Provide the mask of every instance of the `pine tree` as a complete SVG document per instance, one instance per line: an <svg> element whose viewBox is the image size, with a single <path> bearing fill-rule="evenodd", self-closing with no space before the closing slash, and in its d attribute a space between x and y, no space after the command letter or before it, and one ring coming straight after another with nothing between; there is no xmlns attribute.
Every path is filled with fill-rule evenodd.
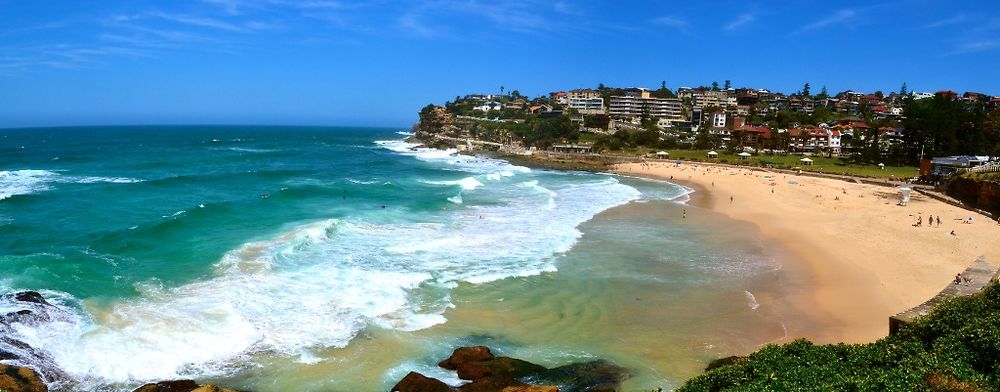
<svg viewBox="0 0 1000 392"><path fill-rule="evenodd" d="M712 90L714 91L718 91L719 89L719 85L717 81L713 81L712 84Z"/></svg>
<svg viewBox="0 0 1000 392"><path fill-rule="evenodd" d="M802 95L807 98L811 96L810 85L808 82L806 82L803 87L802 91Z"/></svg>
<svg viewBox="0 0 1000 392"><path fill-rule="evenodd" d="M724 89L729 90L731 87L731 81L729 80L725 80L724 83Z"/></svg>
<svg viewBox="0 0 1000 392"><path fill-rule="evenodd" d="M901 96L905 97L907 96L909 92L908 91L907 85L904 81L900 90L900 94Z"/></svg>

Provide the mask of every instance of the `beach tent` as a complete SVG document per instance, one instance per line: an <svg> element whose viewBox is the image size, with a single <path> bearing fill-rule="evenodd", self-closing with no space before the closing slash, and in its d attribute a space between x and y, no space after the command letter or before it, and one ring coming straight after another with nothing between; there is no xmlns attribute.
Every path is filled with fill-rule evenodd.
<svg viewBox="0 0 1000 392"><path fill-rule="evenodd" d="M899 205L904 206L908 205L908 204L910 200L911 189L907 187L904 187L900 188L900 198Z"/></svg>
<svg viewBox="0 0 1000 392"><path fill-rule="evenodd" d="M749 159L751 156L751 154L746 152L742 152L738 154L740 160L749 160Z"/></svg>
<svg viewBox="0 0 1000 392"><path fill-rule="evenodd" d="M665 158L669 157L669 153L665 151L660 151L656 153L656 156L659 158Z"/></svg>
<svg viewBox="0 0 1000 392"><path fill-rule="evenodd" d="M709 158L718 158L718 153L714 151L710 151L707 153L708 157Z"/></svg>
<svg viewBox="0 0 1000 392"><path fill-rule="evenodd" d="M805 165L812 165L814 161L807 157L803 157L805 158L800 159L800 163L801 162Z"/></svg>

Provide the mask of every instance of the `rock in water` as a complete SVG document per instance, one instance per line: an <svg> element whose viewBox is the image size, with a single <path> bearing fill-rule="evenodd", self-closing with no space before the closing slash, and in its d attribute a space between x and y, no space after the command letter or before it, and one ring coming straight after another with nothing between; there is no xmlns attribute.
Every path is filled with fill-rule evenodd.
<svg viewBox="0 0 1000 392"><path fill-rule="evenodd" d="M48 388L39 375L34 370L27 368L8 365L0 364L0 390L8 392L47 392Z"/></svg>
<svg viewBox="0 0 1000 392"><path fill-rule="evenodd" d="M190 392L198 388L199 386L194 380L173 380L171 381L163 381L155 383L146 384L134 390L133 392Z"/></svg>
<svg viewBox="0 0 1000 392"><path fill-rule="evenodd" d="M449 358L439 363L440 367L451 370L457 370L460 365L469 362L477 362L486 361L494 359L494 355L491 353L490 349L484 346L474 346L472 347L461 347L455 350Z"/></svg>
<svg viewBox="0 0 1000 392"><path fill-rule="evenodd" d="M493 376L479 379L468 384L463 385L458 388L458 391L463 392L500 392L507 388L514 387L524 387L529 385L512 378L503 376Z"/></svg>
<svg viewBox="0 0 1000 392"><path fill-rule="evenodd" d="M623 381L631 376L626 369L603 360L581 363L576 363L547 370L532 377L532 380L542 384L551 384L560 385L562 392L570 392L615 391Z"/></svg>
<svg viewBox="0 0 1000 392"><path fill-rule="evenodd" d="M391 392L453 392L455 390L443 382L436 379L427 377L419 373L410 371L399 383L392 387Z"/></svg>
<svg viewBox="0 0 1000 392"><path fill-rule="evenodd" d="M555 386L512 386L504 388L501 392L559 392L559 388Z"/></svg>
<svg viewBox="0 0 1000 392"><path fill-rule="evenodd" d="M38 304L47 305L52 305L48 303L40 293L33 291L23 291L14 294L14 297L17 301L34 303Z"/></svg>
<svg viewBox="0 0 1000 392"><path fill-rule="evenodd" d="M495 376L517 378L534 375L547 370L544 367L525 361L508 357L498 357L491 360L476 362L469 362L461 364L457 370L459 378L467 380L478 380L487 377Z"/></svg>

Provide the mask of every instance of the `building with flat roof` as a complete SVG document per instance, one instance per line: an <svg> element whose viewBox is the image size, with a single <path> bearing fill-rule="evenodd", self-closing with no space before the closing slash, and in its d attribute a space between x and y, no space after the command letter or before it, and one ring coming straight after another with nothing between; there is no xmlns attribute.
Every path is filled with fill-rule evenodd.
<svg viewBox="0 0 1000 392"><path fill-rule="evenodd" d="M642 88L627 89L624 95L611 97L610 105L610 115L618 117L639 117L646 115L652 118L681 118L681 100L674 98L657 98L651 96L648 89Z"/></svg>

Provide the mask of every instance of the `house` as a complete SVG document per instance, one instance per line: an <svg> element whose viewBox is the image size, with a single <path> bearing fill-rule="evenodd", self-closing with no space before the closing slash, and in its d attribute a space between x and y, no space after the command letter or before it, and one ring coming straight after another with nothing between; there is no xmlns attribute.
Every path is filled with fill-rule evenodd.
<svg viewBox="0 0 1000 392"><path fill-rule="evenodd" d="M549 94L551 102L560 105L564 106L568 105L568 93L561 91L557 92L553 92Z"/></svg>
<svg viewBox="0 0 1000 392"><path fill-rule="evenodd" d="M529 106L529 112L534 114L538 114L547 113L553 111L553 110L552 106L544 104L539 104L537 105L533 105Z"/></svg>
<svg viewBox="0 0 1000 392"><path fill-rule="evenodd" d="M946 157L936 157L932 159L922 161L920 167L920 174L922 177L927 175L940 176L947 175L964 168L969 168L979 166L990 162L991 157L987 156L950 156Z"/></svg>
<svg viewBox="0 0 1000 392"><path fill-rule="evenodd" d="M492 111L496 111L500 110L504 107L501 103L494 101L489 101L491 102L486 102L478 106L473 107L474 110L478 110L484 112L484 113Z"/></svg>
<svg viewBox="0 0 1000 392"><path fill-rule="evenodd" d="M772 136L771 129L763 126L744 125L733 129L732 134L733 140L738 141L741 145L749 147L757 146L758 147L768 147Z"/></svg>
<svg viewBox="0 0 1000 392"><path fill-rule="evenodd" d="M726 128L726 114L720 111L716 111L711 114L710 119L710 124L712 128Z"/></svg>

